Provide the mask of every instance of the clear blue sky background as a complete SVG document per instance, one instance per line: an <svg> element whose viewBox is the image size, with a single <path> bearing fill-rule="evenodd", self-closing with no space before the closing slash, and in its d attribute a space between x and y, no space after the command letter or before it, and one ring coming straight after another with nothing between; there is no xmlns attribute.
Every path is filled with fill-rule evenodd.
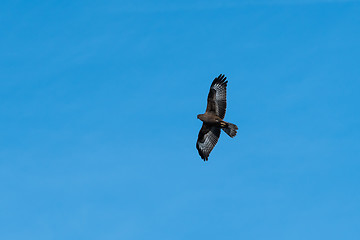
<svg viewBox="0 0 360 240"><path fill-rule="evenodd" d="M276 240L325 239L360 239L360 115L359 111L360 67L360 1L350 1L238 1L100 1L1 1L0 8L0 215L0 240L121 239L272 239ZM238 137L231 139L223 133L208 162L201 161L194 146L201 123L195 116L206 109L206 99L211 81L221 72L228 77L228 110L225 120L236 123L239 127Z"/></svg>

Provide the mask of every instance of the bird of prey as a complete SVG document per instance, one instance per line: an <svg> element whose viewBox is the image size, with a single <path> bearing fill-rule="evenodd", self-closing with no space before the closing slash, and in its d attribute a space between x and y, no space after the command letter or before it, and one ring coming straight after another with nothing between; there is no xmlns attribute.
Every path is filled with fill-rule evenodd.
<svg viewBox="0 0 360 240"><path fill-rule="evenodd" d="M201 157L204 161L207 161L210 153L215 146L218 141L220 135L221 129L231 137L233 138L237 133L238 127L234 124L223 121L225 115L227 103L226 102L226 89L228 81L226 81L226 77L222 74L214 79L211 85L207 100L207 106L206 110L204 114L198 114L197 118L201 120L203 124L198 136L196 147Z"/></svg>

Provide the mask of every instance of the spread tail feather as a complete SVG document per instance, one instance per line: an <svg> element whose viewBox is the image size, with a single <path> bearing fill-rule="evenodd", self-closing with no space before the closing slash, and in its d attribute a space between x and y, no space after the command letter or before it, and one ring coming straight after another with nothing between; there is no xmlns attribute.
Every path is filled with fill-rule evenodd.
<svg viewBox="0 0 360 240"><path fill-rule="evenodd" d="M227 122L226 127L222 128L225 133L228 134L231 138L232 136L232 138L236 136L238 128L235 124L229 123L228 124Z"/></svg>

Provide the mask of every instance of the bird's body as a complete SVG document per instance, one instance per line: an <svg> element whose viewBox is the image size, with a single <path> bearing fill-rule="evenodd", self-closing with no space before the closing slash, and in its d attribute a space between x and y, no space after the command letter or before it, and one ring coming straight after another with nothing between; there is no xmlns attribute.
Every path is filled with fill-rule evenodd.
<svg viewBox="0 0 360 240"><path fill-rule="evenodd" d="M231 137L233 137L236 135L238 127L234 124L226 122L223 120L225 116L226 108L226 90L227 84L226 77L220 74L217 78L215 78L211 85L207 101L207 108L205 113L197 115L197 118L201 120L203 124L198 136L196 147L201 157L206 162L210 153L215 146L218 140L220 135L221 129Z"/></svg>
<svg viewBox="0 0 360 240"><path fill-rule="evenodd" d="M203 122L207 124L218 125L220 124L218 123L222 122L222 119L220 117L216 116L217 115L213 113L209 113L205 112L207 113L201 114L198 115L198 119L199 119Z"/></svg>

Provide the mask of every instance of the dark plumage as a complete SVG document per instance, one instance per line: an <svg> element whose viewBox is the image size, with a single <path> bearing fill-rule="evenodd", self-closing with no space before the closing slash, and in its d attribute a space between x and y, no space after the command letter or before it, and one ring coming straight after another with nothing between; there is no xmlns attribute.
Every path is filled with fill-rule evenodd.
<svg viewBox="0 0 360 240"><path fill-rule="evenodd" d="M199 154L204 161L207 161L210 153L215 146L220 136L221 129L231 137L233 137L236 135L238 127L234 124L223 121L226 111L226 89L228 81L226 81L226 77L221 73L217 78L214 79L211 85L210 90L208 95L206 112L197 116L203 123L202 127L199 133L196 145Z"/></svg>

